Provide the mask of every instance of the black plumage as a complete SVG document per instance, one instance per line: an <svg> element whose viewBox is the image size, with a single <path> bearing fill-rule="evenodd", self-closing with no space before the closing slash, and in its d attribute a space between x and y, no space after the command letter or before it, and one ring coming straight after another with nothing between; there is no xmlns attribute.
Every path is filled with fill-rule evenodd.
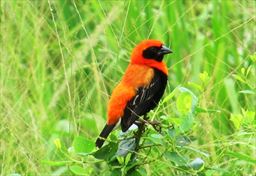
<svg viewBox="0 0 256 176"><path fill-rule="evenodd" d="M167 79L167 75L160 71L161 70L154 69L154 76L150 84L146 87L142 87L138 88L137 93L134 98L129 101L126 106L123 117L121 119L121 128L123 132L127 131L132 124L141 116L144 115L156 107L164 93L165 87L166 89Z"/></svg>
<svg viewBox="0 0 256 176"><path fill-rule="evenodd" d="M110 133L114 128L116 124L111 125L107 125L107 123L104 128L100 134L96 141L96 146L99 148L102 146L105 141L105 140L108 136Z"/></svg>
<svg viewBox="0 0 256 176"><path fill-rule="evenodd" d="M167 79L167 75L160 71L161 70L154 69L154 75L151 82L150 83L147 87L142 87L138 88L137 93L134 97L134 98L129 101L126 106L123 117L121 119L121 128L123 132L127 131L132 124L141 116L147 114L148 112L156 107L164 93L165 87L166 89ZM114 128L116 124L110 125L106 124L99 136L100 136L96 141L96 146L100 148L103 144L110 133Z"/></svg>

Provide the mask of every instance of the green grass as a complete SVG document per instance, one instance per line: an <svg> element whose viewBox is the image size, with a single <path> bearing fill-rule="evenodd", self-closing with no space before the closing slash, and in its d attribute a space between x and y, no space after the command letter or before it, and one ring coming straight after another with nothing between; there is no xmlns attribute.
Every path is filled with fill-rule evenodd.
<svg viewBox="0 0 256 176"><path fill-rule="evenodd" d="M256 105L256 57L255 53L256 39L256 3L252 0L237 0L185 1L181 0L159 1L133 0L129 1L59 0L37 1L21 0L2 0L0 14L0 108L0 175L8 175L16 173L22 175L70 175L69 163L59 166L53 166L43 161L65 160L74 163L83 159L72 155L67 158L67 153L58 151L53 141L58 138L64 151L71 147L74 137L80 135L92 140L96 138L105 123L106 115L106 105L111 91L123 74L128 63L131 50L139 42L144 39L151 38L160 40L173 49L174 53L165 59L169 69L169 80L165 98L178 86L187 87L198 99L197 112L194 117L193 124L185 134L193 138L190 144L184 148L179 149L173 144L173 150L178 151L191 160L197 157L203 158L205 164L203 172L194 171L184 172L176 169L175 162L165 162L165 158L158 158L153 162L146 163L141 167L150 175L158 175L168 173L172 175L193 174L220 175L251 175L255 174L256 142L255 143L256 129L255 109ZM160 105L156 113L150 113L157 119L161 116L167 117L171 123L180 125L176 104L177 97L173 97ZM106 164L83 166L93 168L92 175L98 174L97 168L108 170ZM149 154L149 158L154 158L162 147L157 147Z"/></svg>

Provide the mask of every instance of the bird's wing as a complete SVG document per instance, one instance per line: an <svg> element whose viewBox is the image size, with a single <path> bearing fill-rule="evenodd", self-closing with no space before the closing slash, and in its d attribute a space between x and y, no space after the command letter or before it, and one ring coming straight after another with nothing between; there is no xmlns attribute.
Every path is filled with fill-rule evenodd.
<svg viewBox="0 0 256 176"><path fill-rule="evenodd" d="M151 110L156 107L164 92L166 86L167 80L167 76L163 73L157 70L154 70L154 76L152 80L148 86L144 87L139 87L136 94L127 104L124 111L124 114L121 120L121 125L122 131L127 131L130 126L141 116L144 115Z"/></svg>

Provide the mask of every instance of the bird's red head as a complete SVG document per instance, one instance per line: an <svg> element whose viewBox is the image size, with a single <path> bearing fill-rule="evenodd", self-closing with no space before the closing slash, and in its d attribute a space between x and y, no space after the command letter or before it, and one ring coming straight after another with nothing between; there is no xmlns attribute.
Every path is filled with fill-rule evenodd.
<svg viewBox="0 0 256 176"><path fill-rule="evenodd" d="M173 53L172 52L170 49L163 45L163 43L157 40L144 40L136 46L133 50L131 57L131 64L140 64L145 65L156 68L161 67L159 66L163 65L162 61L165 54ZM166 69L164 68L165 69L164 72L166 72ZM163 72L163 67L162 70Z"/></svg>

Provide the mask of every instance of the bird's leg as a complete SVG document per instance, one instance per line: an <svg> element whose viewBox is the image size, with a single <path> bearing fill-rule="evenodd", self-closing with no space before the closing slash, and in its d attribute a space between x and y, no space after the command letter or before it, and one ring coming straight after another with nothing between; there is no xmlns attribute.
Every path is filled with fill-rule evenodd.
<svg viewBox="0 0 256 176"><path fill-rule="evenodd" d="M139 118L136 122L136 123L143 124L149 124L149 122L148 121L141 118Z"/></svg>
<svg viewBox="0 0 256 176"><path fill-rule="evenodd" d="M148 122L148 118L145 114L143 118L137 118L139 119L135 121L135 124L138 126L144 124L142 125L149 124Z"/></svg>
<svg viewBox="0 0 256 176"><path fill-rule="evenodd" d="M142 136L145 131L145 123L139 119L140 120L135 121L135 123L138 127L138 129L135 134L135 142L136 144L135 151L138 151L139 150L139 146L140 140Z"/></svg>
<svg viewBox="0 0 256 176"><path fill-rule="evenodd" d="M145 124L145 122L139 119L134 122L137 126L143 125L141 124Z"/></svg>

